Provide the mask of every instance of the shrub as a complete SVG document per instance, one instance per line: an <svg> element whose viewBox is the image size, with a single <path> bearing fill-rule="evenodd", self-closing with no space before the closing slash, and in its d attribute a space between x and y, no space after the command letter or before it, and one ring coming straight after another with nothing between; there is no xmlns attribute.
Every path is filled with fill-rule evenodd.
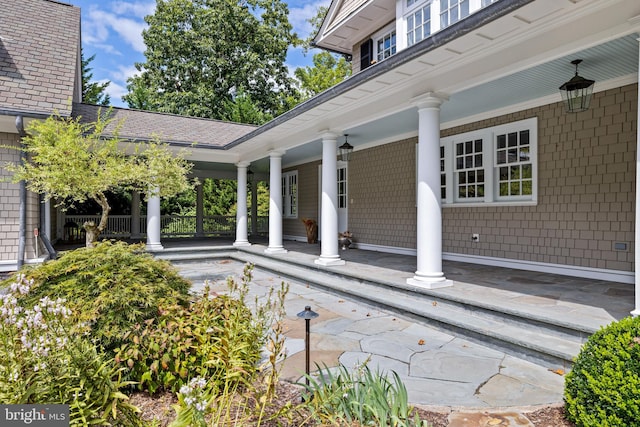
<svg viewBox="0 0 640 427"><path fill-rule="evenodd" d="M31 283L19 274L10 287L10 292L0 297L0 385L0 402L7 404L54 403L69 404L71 425L85 425L92 424L109 425L113 424L133 426L145 425L137 415L138 409L128 403L127 398L120 390L129 384L120 380L120 371L111 360L104 360L95 347L85 336L77 334L72 314L61 299L54 300L44 297L31 308L26 309L15 296L28 294Z"/></svg>
<svg viewBox="0 0 640 427"><path fill-rule="evenodd" d="M92 248L77 249L64 254L58 259L24 271L25 276L34 282L33 290L25 298L25 306L31 307L42 297L65 298L70 309L77 315L80 322L85 322L91 326L92 334L102 348L107 351L120 345L123 336L137 324L158 316L163 305L177 304L186 306L188 304L190 283L181 277L168 262L156 259L144 251L143 245L130 245L120 242L114 243L105 241Z"/></svg>
<svg viewBox="0 0 640 427"><path fill-rule="evenodd" d="M304 400L313 417L323 425L368 425L401 427L428 426L427 421L421 421L417 413L411 416L412 410L408 403L408 397L406 388L400 379L397 373L392 371L392 381L378 371L372 372L365 362L352 373L343 365L337 368L337 372L333 373L328 367L318 368L317 379L309 376L309 383Z"/></svg>
<svg viewBox="0 0 640 427"><path fill-rule="evenodd" d="M245 303L246 290L251 279L251 266L247 266L240 286L230 277L227 282L231 295L238 290L239 296L211 294L207 285L202 297L197 299L186 308L173 306L156 320L150 319L143 324L136 325L132 330L124 335L124 343L116 351L115 360L128 368L132 379L140 382L140 388L146 388L151 394L162 388L176 392L192 378L197 376L208 379L208 387L222 390L226 383L247 384L254 378L265 339L265 315L254 317Z"/></svg>
<svg viewBox="0 0 640 427"><path fill-rule="evenodd" d="M564 398L565 398L567 418L578 426L598 426L603 427L639 425L640 415L640 346L640 318L628 317L603 328L590 337L581 350L570 373L566 376Z"/></svg>

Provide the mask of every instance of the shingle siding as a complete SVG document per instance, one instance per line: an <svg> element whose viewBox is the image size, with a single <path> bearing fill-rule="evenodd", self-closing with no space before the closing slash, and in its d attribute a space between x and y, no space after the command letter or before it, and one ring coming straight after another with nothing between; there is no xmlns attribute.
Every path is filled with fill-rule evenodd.
<svg viewBox="0 0 640 427"><path fill-rule="evenodd" d="M443 252L634 272L635 176L637 109L637 84L594 94L590 111L568 115L559 102L441 131L443 137L534 117L538 117L538 202L536 206L489 206L485 207L447 206L443 208ZM349 227L358 243L409 249L416 248L415 161L417 137L354 152L349 165ZM301 212L317 210L317 189L314 198L301 200ZM614 250L615 242L626 243L627 251ZM288 234L305 234L296 227L287 230ZM480 233L480 241L476 243L471 240L472 233ZM306 176L299 176L300 187L307 186ZM311 178L317 187L317 173ZM297 169L305 170L307 165Z"/></svg>

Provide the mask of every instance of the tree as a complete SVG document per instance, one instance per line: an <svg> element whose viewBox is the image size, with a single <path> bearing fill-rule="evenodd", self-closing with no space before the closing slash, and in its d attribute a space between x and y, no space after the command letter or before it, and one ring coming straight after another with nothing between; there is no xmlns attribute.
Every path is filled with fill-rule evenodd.
<svg viewBox="0 0 640 427"><path fill-rule="evenodd" d="M339 55L327 51L323 51L315 54L312 59L313 63L313 67L308 66L298 68L293 72L299 83L301 94L304 98L310 98L339 83L351 75L352 71L350 62L346 60L345 55ZM313 41L315 34L319 31L328 10L327 6L320 6L314 16L307 20L311 25L313 29L308 38L301 42L305 55L313 46Z"/></svg>
<svg viewBox="0 0 640 427"><path fill-rule="evenodd" d="M104 92L111 82L109 81L104 83L92 82L93 75L92 70L89 65L95 58L95 54L85 60L83 52L81 53L82 73L82 99L84 103L98 105L108 106L110 103L110 96Z"/></svg>
<svg viewBox="0 0 640 427"><path fill-rule="evenodd" d="M307 66L303 68L299 67L294 71L295 77L299 80L302 93L305 97L312 97L341 82L346 78L351 75L351 65L344 57L325 51L313 55L312 59L313 63L313 67Z"/></svg>
<svg viewBox="0 0 640 427"><path fill-rule="evenodd" d="M287 18L288 6L279 0L157 0L155 13L144 18L149 26L142 34L146 45L145 62L136 64L139 74L129 80L129 93L122 98L131 106L139 107L139 88L147 88L145 107L151 110L191 116L222 119L229 115L227 108L238 97L247 96L264 117L276 117L289 104L285 101L294 91L285 62L288 47L298 41Z"/></svg>
<svg viewBox="0 0 640 427"><path fill-rule="evenodd" d="M154 190L161 197L171 196L187 190L191 185L187 177L192 167L181 154L175 155L164 145L157 142L122 147L123 142L117 137L117 130L110 136L104 131L111 122L107 114L99 114L96 122L88 124L80 123L79 119L67 119L52 115L44 121L33 121L30 125L27 136L22 139L24 149L30 156L24 165L10 165L6 168L14 173L13 182L25 180L30 191L44 194L47 199L56 198L60 205L71 205L89 200L95 201L102 209L101 219L98 225L90 222L83 225L86 231L86 244L91 247L106 227L110 206L105 193L118 189L145 191Z"/></svg>

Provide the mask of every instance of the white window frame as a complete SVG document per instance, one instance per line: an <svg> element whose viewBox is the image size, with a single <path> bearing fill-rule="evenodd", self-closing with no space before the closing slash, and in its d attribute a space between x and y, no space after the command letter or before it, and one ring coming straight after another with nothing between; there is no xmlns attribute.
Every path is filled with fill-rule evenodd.
<svg viewBox="0 0 640 427"><path fill-rule="evenodd" d="M460 21L465 18L469 16L474 12L472 2L471 0L453 0L453 6L450 5L447 0L441 0L440 3L439 17L440 19L440 27L445 28ZM467 14L463 16L462 13L462 3L466 3L467 10ZM452 19L452 11L455 10L455 19ZM446 19L444 18L446 13Z"/></svg>
<svg viewBox="0 0 640 427"><path fill-rule="evenodd" d="M385 37L390 35L395 32L396 34L395 39L394 52L390 55L392 56L396 54L399 48L395 21L373 34L371 38L373 41L373 58L376 62L380 62L382 59L379 58L378 42Z"/></svg>
<svg viewBox="0 0 640 427"><path fill-rule="evenodd" d="M403 34L405 46L408 47L413 45L431 36L438 29L434 27L434 17L433 10L434 1L430 0L425 1L421 0L410 2L410 0L405 0L405 9L403 14L404 28ZM409 18L414 16L418 11L422 11L422 20L419 26L423 27L425 22L424 19L424 14L427 10L429 14L429 25L428 34L425 35L424 28L423 29L421 38L418 41L415 37L415 29L419 27L414 24L413 29L409 29ZM410 32L413 36L410 42Z"/></svg>
<svg viewBox="0 0 640 427"><path fill-rule="evenodd" d="M532 118L515 122L442 138L441 145L444 151L444 171L441 171L441 175L446 184L444 188L445 196L442 201L443 206L484 206L488 204L497 205L536 205L538 192L538 158L537 154L538 144L538 127L537 118ZM482 160L482 166L484 170L484 198L458 198L458 189L459 181L456 168L456 144L468 141L475 141L480 139L483 141ZM521 166L525 164L531 164L531 195L500 196L500 167ZM498 153L504 149L498 147L498 136L528 131L529 139L529 156L528 160L517 151L518 160L507 163L501 163Z"/></svg>
<svg viewBox="0 0 640 427"><path fill-rule="evenodd" d="M282 180L282 198L283 202L282 207L283 212L282 213L283 218L298 218L298 170L293 170L295 171L283 172L281 176Z"/></svg>

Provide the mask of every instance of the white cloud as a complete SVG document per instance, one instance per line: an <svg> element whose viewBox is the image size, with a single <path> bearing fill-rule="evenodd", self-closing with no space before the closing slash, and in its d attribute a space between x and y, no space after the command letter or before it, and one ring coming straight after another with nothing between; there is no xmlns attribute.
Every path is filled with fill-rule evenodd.
<svg viewBox="0 0 640 427"><path fill-rule="evenodd" d="M113 80L125 83L128 79L138 73L138 71L134 65L119 65L117 70L110 72L111 77L112 75Z"/></svg>
<svg viewBox="0 0 640 427"><path fill-rule="evenodd" d="M128 93L126 87L118 84L112 81L111 81L109 85L104 91L109 95L111 99L111 103L115 106L119 106L123 105L121 100L122 96ZM106 82L106 81L101 81L101 83Z"/></svg>
<svg viewBox="0 0 640 427"><path fill-rule="evenodd" d="M329 6L330 0L317 0L313 2L298 6L291 6L296 2L291 2L289 5L289 21L300 38L306 39L313 29L311 25L307 20L315 16L319 7L322 6Z"/></svg>
<svg viewBox="0 0 640 427"><path fill-rule="evenodd" d="M156 3L154 1L148 2L131 2L118 0L111 3L111 9L115 14L120 15L133 15L137 18L143 18L148 15L152 14L155 10Z"/></svg>

